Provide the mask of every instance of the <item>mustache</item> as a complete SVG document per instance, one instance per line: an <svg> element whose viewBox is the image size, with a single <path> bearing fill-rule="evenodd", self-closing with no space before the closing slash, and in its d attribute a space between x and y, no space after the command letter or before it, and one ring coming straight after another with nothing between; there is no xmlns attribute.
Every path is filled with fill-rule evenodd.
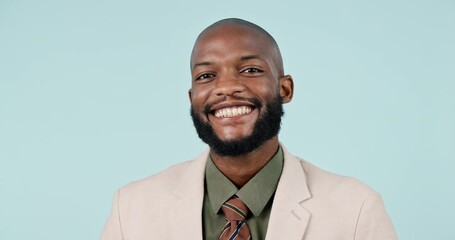
<svg viewBox="0 0 455 240"><path fill-rule="evenodd" d="M238 100L251 102L249 103L253 104L256 108L261 108L263 104L262 103L259 99L255 98L249 98L237 97L234 99ZM204 114L210 114L211 110L210 110L213 106L214 105L220 103L224 101L224 99L219 99L221 100L215 101L216 102L206 104L206 105L204 108Z"/></svg>

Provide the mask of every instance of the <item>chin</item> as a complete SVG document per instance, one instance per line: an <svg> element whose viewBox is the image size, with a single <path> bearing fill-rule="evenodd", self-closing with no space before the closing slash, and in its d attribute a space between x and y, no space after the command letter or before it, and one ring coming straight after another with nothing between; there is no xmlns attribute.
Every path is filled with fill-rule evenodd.
<svg viewBox="0 0 455 240"><path fill-rule="evenodd" d="M235 141L251 137L252 135L252 131L247 134L243 133L234 134L236 133L219 134L216 134L217 137L222 141Z"/></svg>

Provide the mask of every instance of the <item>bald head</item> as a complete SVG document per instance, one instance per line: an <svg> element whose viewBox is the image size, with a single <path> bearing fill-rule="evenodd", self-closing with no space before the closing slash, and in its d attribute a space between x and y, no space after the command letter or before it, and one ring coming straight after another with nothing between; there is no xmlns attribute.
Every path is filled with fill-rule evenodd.
<svg viewBox="0 0 455 240"><path fill-rule="evenodd" d="M283 112L282 104L291 101L293 90L293 81L291 75L284 75L280 52L274 39L264 30L255 24L239 19L226 19L215 23L208 27L198 36L192 52L191 59L192 86L188 93L192 108L191 113L196 128L201 139L210 145L212 154L220 156L244 156L259 148L269 148L270 153L276 152L278 144L278 133Z"/></svg>
<svg viewBox="0 0 455 240"><path fill-rule="evenodd" d="M198 36L194 45L191 57L191 68L194 68L194 58L204 45L200 43L205 43L211 39L213 40L220 37L227 39L240 38L243 36L250 36L246 41L251 41L252 45L261 44L272 56L276 70L279 76L283 76L284 74L283 63L280 51L278 45L273 37L265 30L256 24L237 18L228 18L216 22L204 29Z"/></svg>

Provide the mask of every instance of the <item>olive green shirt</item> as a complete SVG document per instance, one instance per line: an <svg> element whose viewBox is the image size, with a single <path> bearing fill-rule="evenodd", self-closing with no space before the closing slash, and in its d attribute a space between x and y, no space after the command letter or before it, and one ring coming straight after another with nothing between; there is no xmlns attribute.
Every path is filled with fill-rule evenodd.
<svg viewBox="0 0 455 240"><path fill-rule="evenodd" d="M210 157L207 162L205 172L205 192L203 206L203 229L204 239L219 239L220 234L226 222L226 220L221 210L222 204L228 200L235 194L246 204L250 211L248 216L246 222L250 230L251 234L253 240L265 239L270 214L273 201L273 197L280 177L283 165L283 153L280 146L278 151L270 161L246 184L239 190L230 180L223 175L215 165Z"/></svg>

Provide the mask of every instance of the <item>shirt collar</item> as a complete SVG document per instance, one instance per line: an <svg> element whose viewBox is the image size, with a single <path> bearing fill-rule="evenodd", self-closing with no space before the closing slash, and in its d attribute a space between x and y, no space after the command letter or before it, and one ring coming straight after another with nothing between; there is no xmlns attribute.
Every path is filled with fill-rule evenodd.
<svg viewBox="0 0 455 240"><path fill-rule="evenodd" d="M205 173L206 177L206 187L211 207L214 213L218 213L223 203L230 199L233 195L237 195L246 205L255 216L259 215L275 192L281 173L283 165L283 153L280 145L277 152L267 164L248 182L240 189L239 189L227 178L220 172L209 156L207 161Z"/></svg>

